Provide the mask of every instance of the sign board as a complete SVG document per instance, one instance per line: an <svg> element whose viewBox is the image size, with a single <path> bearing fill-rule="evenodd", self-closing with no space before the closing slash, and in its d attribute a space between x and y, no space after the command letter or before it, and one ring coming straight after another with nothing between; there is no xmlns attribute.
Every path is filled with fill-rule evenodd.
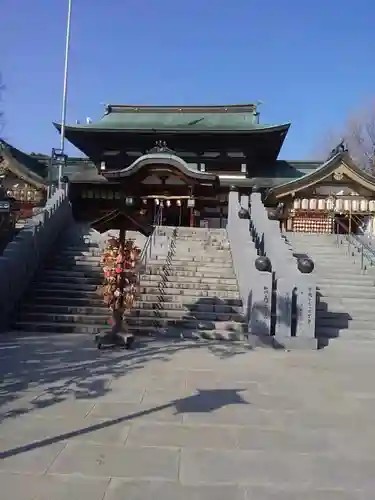
<svg viewBox="0 0 375 500"><path fill-rule="evenodd" d="M271 335L271 314L272 292L272 274L267 272L254 271L252 283L249 316L249 333L258 336Z"/></svg>
<svg viewBox="0 0 375 500"><path fill-rule="evenodd" d="M3 213L9 213L10 211L10 202L5 200L3 201L0 200L0 212Z"/></svg>

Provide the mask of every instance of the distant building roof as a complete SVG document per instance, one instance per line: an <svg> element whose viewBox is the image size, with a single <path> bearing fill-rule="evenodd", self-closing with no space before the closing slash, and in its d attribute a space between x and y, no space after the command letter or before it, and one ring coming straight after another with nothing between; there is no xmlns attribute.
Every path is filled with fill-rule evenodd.
<svg viewBox="0 0 375 500"><path fill-rule="evenodd" d="M12 172L18 177L33 185L38 188L46 188L47 184L47 179L46 179L48 172L47 165L39 161L31 155L25 153L11 145L0 138L0 156L6 161L7 167Z"/></svg>

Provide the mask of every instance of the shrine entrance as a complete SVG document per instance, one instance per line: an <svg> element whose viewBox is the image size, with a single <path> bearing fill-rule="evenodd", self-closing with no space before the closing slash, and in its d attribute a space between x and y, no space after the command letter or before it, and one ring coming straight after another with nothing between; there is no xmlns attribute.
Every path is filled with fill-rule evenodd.
<svg viewBox="0 0 375 500"><path fill-rule="evenodd" d="M159 213L161 223L166 226L185 227L190 226L193 221L191 216L192 214L192 207L188 207L192 202L191 198L187 196L171 196L157 195L158 194L143 198L142 204L147 212L153 213L155 219L156 214Z"/></svg>
<svg viewBox="0 0 375 500"><path fill-rule="evenodd" d="M107 170L104 161L100 166L100 171L88 184L87 176L83 177L81 182L79 175L71 178L69 186L69 197L72 204L74 217L78 220L91 223L97 229L102 232L113 229L136 230L148 235L152 228L157 213L159 223L168 226L184 226L193 227L199 224L199 208L201 200L216 196L219 185L219 179L216 175L195 170L173 152L159 147L156 152L151 152L140 157L129 166L122 169Z"/></svg>

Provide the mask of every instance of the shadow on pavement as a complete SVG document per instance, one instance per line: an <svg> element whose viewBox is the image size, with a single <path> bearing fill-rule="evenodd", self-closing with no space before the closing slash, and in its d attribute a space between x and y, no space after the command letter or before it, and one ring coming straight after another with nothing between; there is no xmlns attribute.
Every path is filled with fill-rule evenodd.
<svg viewBox="0 0 375 500"><path fill-rule="evenodd" d="M240 393L244 389L215 389L213 390L197 390L197 393L182 399L178 399L166 404L161 405L114 419L109 420L91 426L37 441L10 449L0 453L0 459L4 459L53 444L113 426L117 424L129 421L169 408L175 407L176 414L191 413L209 413L228 405L237 404L247 405L249 403L243 399Z"/></svg>

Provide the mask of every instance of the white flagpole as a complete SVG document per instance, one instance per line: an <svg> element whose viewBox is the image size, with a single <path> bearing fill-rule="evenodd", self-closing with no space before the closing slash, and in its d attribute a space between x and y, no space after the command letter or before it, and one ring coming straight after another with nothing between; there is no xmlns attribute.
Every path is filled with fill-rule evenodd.
<svg viewBox="0 0 375 500"><path fill-rule="evenodd" d="M68 0L68 10L66 32L65 57L64 69L63 92L62 105L61 128L61 139L60 146L62 158L63 158L65 145L65 138L66 118L67 104L68 82L69 53L70 45L71 18L72 10L72 0ZM60 162L59 167L59 180L58 184L60 189L62 188L62 184L61 180L63 176L63 164L64 163Z"/></svg>

